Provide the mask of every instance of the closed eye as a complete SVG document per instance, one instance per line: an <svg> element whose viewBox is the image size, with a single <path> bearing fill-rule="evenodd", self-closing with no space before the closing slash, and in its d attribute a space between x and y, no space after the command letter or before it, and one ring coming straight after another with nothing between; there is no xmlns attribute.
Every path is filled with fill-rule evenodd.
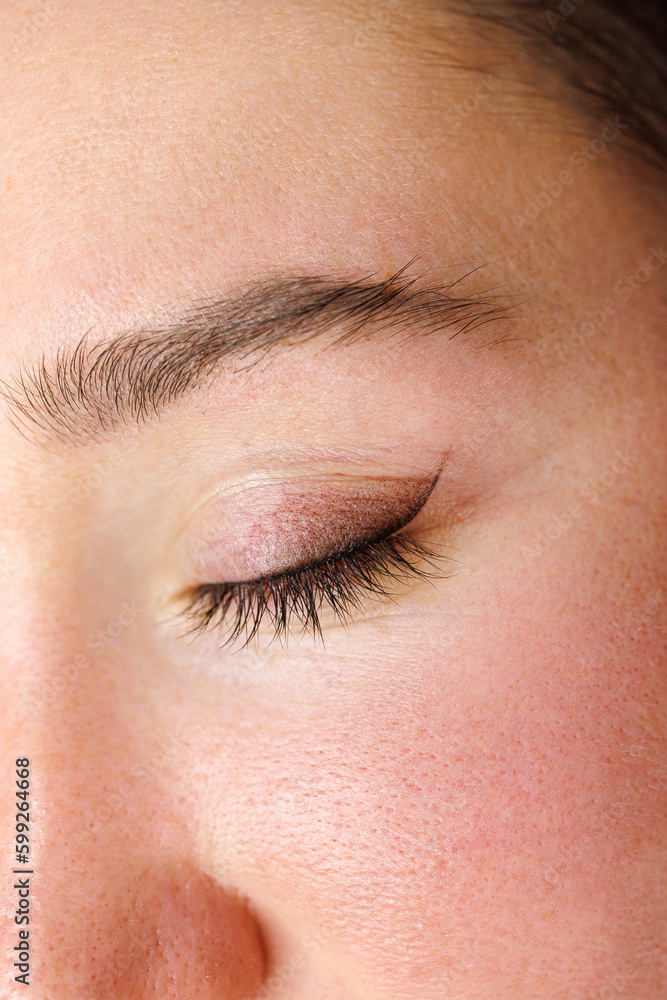
<svg viewBox="0 0 667 1000"><path fill-rule="evenodd" d="M298 623L301 633L309 633L322 640L321 613L328 608L340 623L345 625L361 612L366 601L396 600L395 588L419 579L434 579L445 575L437 565L441 557L427 545L399 531L388 536L373 539L306 566L245 582L202 584L192 592L185 614L192 622L189 633L200 633L216 627L226 636L223 646L229 646L241 640L242 647L250 644L264 622L271 626L274 638L284 639Z"/></svg>

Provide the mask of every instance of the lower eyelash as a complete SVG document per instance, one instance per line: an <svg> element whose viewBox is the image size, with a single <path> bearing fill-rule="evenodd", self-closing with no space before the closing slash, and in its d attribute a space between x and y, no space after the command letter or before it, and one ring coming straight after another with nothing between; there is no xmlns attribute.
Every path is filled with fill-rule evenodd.
<svg viewBox="0 0 667 1000"><path fill-rule="evenodd" d="M403 584L414 579L433 579L444 576L435 563L438 557L430 547L402 533L398 533L302 569L247 582L207 584L196 587L184 614L195 621L188 633L200 633L216 627L228 633L223 648L242 638L244 647L251 643L265 619L273 626L274 638L284 638L292 629L292 620L298 620L302 631L322 640L320 613L323 607L330 607L341 624L346 624L368 599L392 600L391 583Z"/></svg>

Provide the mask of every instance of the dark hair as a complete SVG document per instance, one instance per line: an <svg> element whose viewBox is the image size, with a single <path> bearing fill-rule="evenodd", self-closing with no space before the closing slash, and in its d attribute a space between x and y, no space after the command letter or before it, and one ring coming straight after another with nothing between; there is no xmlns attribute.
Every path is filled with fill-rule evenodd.
<svg viewBox="0 0 667 1000"><path fill-rule="evenodd" d="M586 111L596 117L617 115L630 125L626 134L628 147L663 172L667 169L667 2L656 0L645 2L629 0L553 0L544 4L530 0L471 0L456 7L468 16L519 35L538 64L555 71Z"/></svg>

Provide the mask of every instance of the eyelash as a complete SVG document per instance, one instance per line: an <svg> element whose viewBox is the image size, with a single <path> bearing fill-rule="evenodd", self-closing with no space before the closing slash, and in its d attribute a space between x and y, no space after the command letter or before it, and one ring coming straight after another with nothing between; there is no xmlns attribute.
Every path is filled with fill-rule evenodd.
<svg viewBox="0 0 667 1000"><path fill-rule="evenodd" d="M304 568L247 582L204 584L195 589L184 615L195 621L188 633L202 633L213 627L229 631L223 647L243 639L242 648L250 643L267 618L274 629L274 638L282 639L292 631L292 620L297 619L302 631L322 640L320 612L327 605L342 624L347 624L367 599L393 600L391 583L403 584L417 579L430 580L443 576L436 564L437 554L427 545L401 532L389 536L373 541Z"/></svg>

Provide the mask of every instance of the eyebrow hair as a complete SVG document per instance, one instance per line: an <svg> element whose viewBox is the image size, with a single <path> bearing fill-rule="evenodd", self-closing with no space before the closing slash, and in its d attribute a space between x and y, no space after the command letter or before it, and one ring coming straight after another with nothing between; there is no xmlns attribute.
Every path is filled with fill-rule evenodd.
<svg viewBox="0 0 667 1000"><path fill-rule="evenodd" d="M40 430L48 439L70 444L99 440L131 422L140 423L155 416L172 403L206 383L227 357L241 363L255 356L249 369L274 347L296 345L339 329L333 344L343 344L382 332L390 334L400 331L425 334L449 331L450 339L464 335L506 315L510 307L489 292L466 296L453 291L472 271L453 283L428 285L421 276L408 276L411 262L387 278L348 281L329 276L278 276L251 283L230 296L196 300L177 320L158 327L120 333L103 342L90 345L88 331L73 349L60 349L54 358L43 357L35 367L20 370L10 383L0 382L0 394L8 404L13 425L24 434L26 426ZM511 339L503 336L484 346Z"/></svg>

